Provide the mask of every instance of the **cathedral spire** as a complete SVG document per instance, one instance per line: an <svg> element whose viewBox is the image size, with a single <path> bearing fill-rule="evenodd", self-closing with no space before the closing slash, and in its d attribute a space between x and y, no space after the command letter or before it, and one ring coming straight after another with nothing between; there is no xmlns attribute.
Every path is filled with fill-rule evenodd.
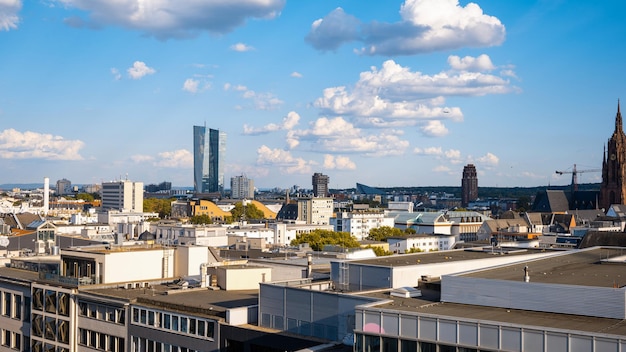
<svg viewBox="0 0 626 352"><path fill-rule="evenodd" d="M620 102L618 98L618 102L617 111L615 125L615 132L618 133L623 132L622 119L621 113L620 110Z"/></svg>

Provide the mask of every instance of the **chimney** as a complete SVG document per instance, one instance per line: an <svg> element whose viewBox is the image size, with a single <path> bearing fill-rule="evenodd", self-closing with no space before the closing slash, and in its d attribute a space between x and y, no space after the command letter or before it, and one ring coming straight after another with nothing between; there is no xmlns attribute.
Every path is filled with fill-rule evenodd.
<svg viewBox="0 0 626 352"><path fill-rule="evenodd" d="M529 282L530 278L529 275L529 271L528 266L525 266L524 269L524 282Z"/></svg>
<svg viewBox="0 0 626 352"><path fill-rule="evenodd" d="M309 253L307 255L307 278L311 278L312 274L312 255L313 254Z"/></svg>
<svg viewBox="0 0 626 352"><path fill-rule="evenodd" d="M49 179L48 177L44 177L44 185L43 204L43 211L45 216L47 216L49 209Z"/></svg>

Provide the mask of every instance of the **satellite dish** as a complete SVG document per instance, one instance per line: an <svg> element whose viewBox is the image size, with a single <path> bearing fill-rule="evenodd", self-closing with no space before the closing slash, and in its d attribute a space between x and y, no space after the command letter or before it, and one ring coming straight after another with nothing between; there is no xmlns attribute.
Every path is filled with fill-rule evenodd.
<svg viewBox="0 0 626 352"><path fill-rule="evenodd" d="M6 236L0 236L0 247L7 247L9 244L9 238Z"/></svg>

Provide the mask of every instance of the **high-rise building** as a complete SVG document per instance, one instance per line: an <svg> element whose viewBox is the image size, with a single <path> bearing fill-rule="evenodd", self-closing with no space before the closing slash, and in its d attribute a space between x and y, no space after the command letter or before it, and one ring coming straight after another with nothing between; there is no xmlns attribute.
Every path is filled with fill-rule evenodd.
<svg viewBox="0 0 626 352"><path fill-rule="evenodd" d="M143 182L134 182L127 180L120 180L122 181L103 182L101 190L102 209L107 210L115 210L123 212L143 212Z"/></svg>
<svg viewBox="0 0 626 352"><path fill-rule="evenodd" d="M244 175L236 176L231 178L230 184L231 188L231 199L254 199L254 180L248 178Z"/></svg>
<svg viewBox="0 0 626 352"><path fill-rule="evenodd" d="M213 129L206 130L206 126L193 126L194 148L194 189L196 194L205 193L217 193L222 194L224 187L224 164L223 160L226 149L226 133Z"/></svg>
<svg viewBox="0 0 626 352"><path fill-rule="evenodd" d="M623 130L622 116L621 115L619 102L618 100L617 112L615 120L615 129L605 149L602 166L602 182L600 192L600 208L608 209L613 204L626 204L626 135Z"/></svg>
<svg viewBox="0 0 626 352"><path fill-rule="evenodd" d="M478 181L476 168L473 164L469 164L464 167L463 171L462 182L461 207L467 207L470 202L476 200L478 197Z"/></svg>
<svg viewBox="0 0 626 352"><path fill-rule="evenodd" d="M313 193L315 197L327 197L329 194L328 183L329 185L329 177L321 173L313 173L312 179Z"/></svg>
<svg viewBox="0 0 626 352"><path fill-rule="evenodd" d="M71 194L72 192L72 188L71 181L70 181L66 179L61 179L56 182L56 191L57 195L62 195Z"/></svg>

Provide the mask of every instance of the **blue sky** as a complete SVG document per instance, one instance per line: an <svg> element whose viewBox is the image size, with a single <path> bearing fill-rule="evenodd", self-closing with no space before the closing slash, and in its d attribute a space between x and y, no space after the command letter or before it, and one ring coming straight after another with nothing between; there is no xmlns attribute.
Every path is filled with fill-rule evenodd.
<svg viewBox="0 0 626 352"><path fill-rule="evenodd" d="M569 184L571 175L557 175L554 170L588 170L601 168L603 148L613 131L618 99L626 100L626 25L623 18L626 8L624 1L517 1L483 0L473 3L451 0L362 1L276 0L183 1L167 0L0 0L0 183L39 182L67 178L76 184L97 183L126 177L149 184L167 180L178 186L193 186L192 125L204 125L227 132L226 179L245 173L259 188L301 186L309 189L314 171L329 175L331 188L354 187L356 182L382 187L459 185L464 164L475 163L479 174L479 186L531 186ZM580 173L578 182L600 182L600 172Z"/></svg>

